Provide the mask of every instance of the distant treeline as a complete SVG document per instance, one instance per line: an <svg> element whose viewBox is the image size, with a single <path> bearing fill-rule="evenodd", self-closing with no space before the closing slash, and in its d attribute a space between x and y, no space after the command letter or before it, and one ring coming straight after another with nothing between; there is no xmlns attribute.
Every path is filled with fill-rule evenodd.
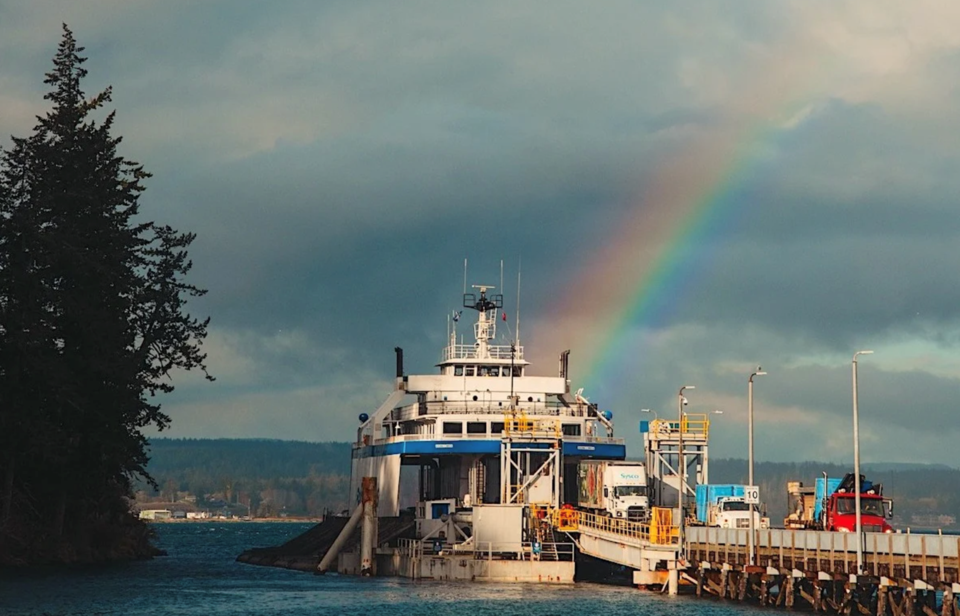
<svg viewBox="0 0 960 616"><path fill-rule="evenodd" d="M285 511L292 515L319 515L324 509L343 510L349 502L350 443L320 443L268 440L153 439L150 444L149 470L160 486L160 496L173 497L178 492L188 492L198 498L198 506L227 504L266 515ZM883 483L885 495L895 499L896 525L901 528L910 525L913 516L943 515L960 517L960 470L935 465L865 464L863 472L871 481ZM779 525L785 515L787 506L786 482L798 480L809 486L824 472L833 477L841 477L852 469L842 465L813 462L790 463L756 462L755 475L772 524ZM747 461L740 459L711 459L710 483L747 483Z"/></svg>
<svg viewBox="0 0 960 616"><path fill-rule="evenodd" d="M148 470L157 482L160 490L153 490L145 483L140 484L141 496L158 498L165 502L193 502L198 509L227 510L233 513L265 516L288 515L320 515L326 510L339 511L347 507L350 469L350 444L247 439L171 439L157 438L150 441Z"/></svg>

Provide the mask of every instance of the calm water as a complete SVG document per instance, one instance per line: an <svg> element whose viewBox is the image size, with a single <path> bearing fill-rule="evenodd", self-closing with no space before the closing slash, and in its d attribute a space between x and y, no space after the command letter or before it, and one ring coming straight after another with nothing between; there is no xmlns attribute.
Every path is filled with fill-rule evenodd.
<svg viewBox="0 0 960 616"><path fill-rule="evenodd" d="M592 614L615 616L631 614L648 616L701 614L709 616L739 616L772 612L733 604L687 597L673 598L621 587L590 584L556 587L543 585L453 584L385 578L323 577L299 572L235 563L234 557L248 547L274 545L303 532L309 525L286 523L180 523L156 525L158 543L169 555L144 562L105 567L0 577L0 616L29 615L226 615L283 614L313 616L329 614L389 616L495 616L549 614L567 615Z"/></svg>

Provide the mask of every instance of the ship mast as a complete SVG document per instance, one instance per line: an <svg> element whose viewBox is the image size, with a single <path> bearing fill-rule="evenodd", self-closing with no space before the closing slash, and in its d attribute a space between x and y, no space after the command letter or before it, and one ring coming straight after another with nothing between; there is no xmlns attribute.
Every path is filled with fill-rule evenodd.
<svg viewBox="0 0 960 616"><path fill-rule="evenodd" d="M496 288L489 285L471 285L479 291L479 298L473 293L465 293L463 304L464 308L470 308L478 311L478 321L474 324L476 359L489 359L489 341L494 339L496 334L496 310L503 307L503 298L501 294L487 296L487 292Z"/></svg>

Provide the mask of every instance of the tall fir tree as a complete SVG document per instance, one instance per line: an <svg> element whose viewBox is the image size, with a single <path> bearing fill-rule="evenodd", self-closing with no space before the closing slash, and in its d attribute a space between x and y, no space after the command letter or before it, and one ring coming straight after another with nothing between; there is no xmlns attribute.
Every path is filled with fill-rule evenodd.
<svg viewBox="0 0 960 616"><path fill-rule="evenodd" d="M98 123L91 115L110 101L110 88L87 100L81 86L86 59L67 25L46 81L51 110L39 119L30 138L13 139L13 149L0 155L0 452L0 552L12 561L31 561L30 552L52 560L88 560L145 553L143 528L132 517L127 502L133 477L146 475L146 441L141 430L150 425L163 429L169 422L155 396L172 390L171 371L201 369L209 380L201 347L209 320L198 320L187 313L187 301L206 292L184 281L192 266L187 251L195 236L142 219L138 201L149 173L117 153L121 138L112 136L114 112Z"/></svg>

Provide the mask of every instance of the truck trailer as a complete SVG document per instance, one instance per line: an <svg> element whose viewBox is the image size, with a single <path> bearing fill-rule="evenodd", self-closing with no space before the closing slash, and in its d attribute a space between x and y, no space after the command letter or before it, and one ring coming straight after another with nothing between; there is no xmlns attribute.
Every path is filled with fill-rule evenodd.
<svg viewBox="0 0 960 616"><path fill-rule="evenodd" d="M646 521L649 516L649 503L646 471L643 462L592 460L583 460L578 467L578 505L580 509L606 516L636 521Z"/></svg>

